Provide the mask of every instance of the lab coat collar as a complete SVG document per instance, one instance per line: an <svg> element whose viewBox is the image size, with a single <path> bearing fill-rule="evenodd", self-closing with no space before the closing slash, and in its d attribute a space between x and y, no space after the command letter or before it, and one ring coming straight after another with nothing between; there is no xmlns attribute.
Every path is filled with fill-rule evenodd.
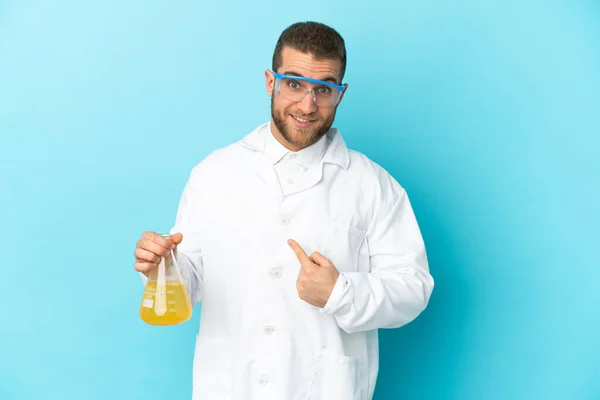
<svg viewBox="0 0 600 400"><path fill-rule="evenodd" d="M299 164L303 166L307 169L313 165L319 163L323 157L328 147L330 141L326 135L322 137L315 143L294 153L281 144L275 137L271 129L271 124L269 124L269 129L264 129L259 131L265 140L265 153L274 165L287 158L288 162Z"/></svg>
<svg viewBox="0 0 600 400"><path fill-rule="evenodd" d="M347 169L349 165L349 152L340 132L335 128L331 128L326 134L327 138L330 142L322 159L325 164L326 162L336 164L345 169ZM265 131L269 135L271 135L270 128L270 122L266 122L258 127L246 136L240 141L241 144L251 149L265 153L266 149L266 135L264 135ZM285 153L280 155L283 157Z"/></svg>
<svg viewBox="0 0 600 400"><path fill-rule="evenodd" d="M272 134L271 129L263 129L258 131L264 141L265 144L264 151L267 156L271 161L275 165L289 153L290 153L290 150L283 146Z"/></svg>

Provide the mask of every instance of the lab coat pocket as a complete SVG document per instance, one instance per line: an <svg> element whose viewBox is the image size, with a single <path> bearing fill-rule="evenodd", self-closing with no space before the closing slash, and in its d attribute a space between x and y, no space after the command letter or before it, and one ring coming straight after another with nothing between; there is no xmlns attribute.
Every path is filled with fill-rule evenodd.
<svg viewBox="0 0 600 400"><path fill-rule="evenodd" d="M218 400L230 398L232 382L231 381L231 364L229 344L226 339L202 339L197 335L193 371L193 400L208 398Z"/></svg>
<svg viewBox="0 0 600 400"><path fill-rule="evenodd" d="M335 356L322 356L316 363L310 394L310 400L362 400L366 399L367 387L367 382L363 382L362 376L363 364L360 358L343 356Z"/></svg>
<svg viewBox="0 0 600 400"><path fill-rule="evenodd" d="M324 255L331 260L338 270L344 272L356 272L358 268L359 253L365 239L366 231L347 222L334 221L330 221L328 225L328 235L324 249Z"/></svg>

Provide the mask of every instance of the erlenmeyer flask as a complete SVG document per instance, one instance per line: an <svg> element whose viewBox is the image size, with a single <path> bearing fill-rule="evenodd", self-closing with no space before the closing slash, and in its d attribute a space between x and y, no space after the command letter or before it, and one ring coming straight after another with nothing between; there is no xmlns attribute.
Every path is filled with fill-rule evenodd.
<svg viewBox="0 0 600 400"><path fill-rule="evenodd" d="M158 265L150 271L141 304L140 311L140 316L143 321L149 324L162 326L180 324L190 319L192 315L192 307L189 296L186 290L183 278L180 270L177 264L176 254L176 250L172 250L170 255L162 257ZM170 235L160 235L166 239L170 239Z"/></svg>

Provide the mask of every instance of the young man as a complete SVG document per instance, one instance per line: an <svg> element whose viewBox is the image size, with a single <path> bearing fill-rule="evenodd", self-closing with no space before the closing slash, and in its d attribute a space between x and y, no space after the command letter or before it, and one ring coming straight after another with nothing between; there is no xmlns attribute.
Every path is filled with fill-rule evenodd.
<svg viewBox="0 0 600 400"><path fill-rule="evenodd" d="M274 52L272 69L265 72L267 93L271 96L271 120L230 146L215 151L194 168L183 193L171 239L167 241L153 232L145 232L137 244L135 269L146 274L170 248L177 246L180 265L190 278L188 289L193 305L202 301L202 312L194 359L193 396L195 400L245 399L276 400L324 399L329 400L372 399L378 371L378 328L397 328L412 321L425 309L434 285L428 266L424 244L406 192L385 170L358 152L347 149L339 131L331 126L348 85L342 83L346 65L346 52L343 38L334 30L320 23L295 23L281 34Z"/></svg>

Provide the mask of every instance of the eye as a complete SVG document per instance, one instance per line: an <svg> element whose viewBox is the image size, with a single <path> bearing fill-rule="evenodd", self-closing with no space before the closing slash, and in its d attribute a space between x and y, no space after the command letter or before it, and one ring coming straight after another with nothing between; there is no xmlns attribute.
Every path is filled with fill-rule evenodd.
<svg viewBox="0 0 600 400"><path fill-rule="evenodd" d="M320 86L317 90L319 94L323 94L327 95L331 93L332 91L330 87L326 86Z"/></svg>
<svg viewBox="0 0 600 400"><path fill-rule="evenodd" d="M287 85L289 88L294 89L299 89L300 87L300 85L298 81L294 80L288 80Z"/></svg>

